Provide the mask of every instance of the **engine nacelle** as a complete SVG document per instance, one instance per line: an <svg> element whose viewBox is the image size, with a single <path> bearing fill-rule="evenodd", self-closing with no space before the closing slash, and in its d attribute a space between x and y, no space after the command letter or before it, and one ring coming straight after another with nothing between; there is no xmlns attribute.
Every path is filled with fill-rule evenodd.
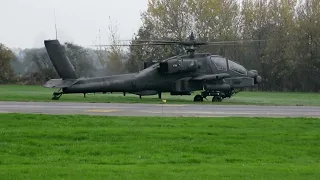
<svg viewBox="0 0 320 180"><path fill-rule="evenodd" d="M204 90L210 90L214 91L212 90L219 91L227 91L231 89L230 85L228 84L205 84L204 88L206 89Z"/></svg>
<svg viewBox="0 0 320 180"><path fill-rule="evenodd" d="M156 63L158 62L156 61L151 61L147 62L144 62L144 69L145 69L155 64Z"/></svg>
<svg viewBox="0 0 320 180"><path fill-rule="evenodd" d="M169 60L164 62L158 63L160 64L159 71L160 73L165 74L172 74L182 72L191 72L195 71L199 68L199 64L194 60L187 60L176 59L172 60Z"/></svg>

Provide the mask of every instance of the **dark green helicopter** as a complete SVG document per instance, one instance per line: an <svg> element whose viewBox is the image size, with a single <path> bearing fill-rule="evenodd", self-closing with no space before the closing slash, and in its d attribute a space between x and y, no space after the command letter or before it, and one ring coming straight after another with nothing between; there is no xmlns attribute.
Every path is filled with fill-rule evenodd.
<svg viewBox="0 0 320 180"><path fill-rule="evenodd" d="M208 45L218 43L196 42L193 33L191 33L189 41L152 41L151 45L160 45L177 44L185 47L187 54L175 56L164 60L144 64L144 69L138 72L134 73L101 77L89 78L80 78L76 75L75 71L66 54L64 48L60 44L58 40L45 40L44 43L49 57L61 79L51 79L42 86L50 88L59 88L59 91L53 93L52 100L58 100L62 94L81 93L96 93L119 92L135 94L140 96L153 95L157 94L161 99L161 93L168 92L172 95L190 95L195 91L203 91L194 97L194 102L200 102L209 96L213 96L212 102L220 102L225 98L229 98L238 92L248 87L254 87L256 84L261 83L262 79L256 70L248 70L241 65L222 56L205 53L195 53L196 48L202 45Z"/></svg>

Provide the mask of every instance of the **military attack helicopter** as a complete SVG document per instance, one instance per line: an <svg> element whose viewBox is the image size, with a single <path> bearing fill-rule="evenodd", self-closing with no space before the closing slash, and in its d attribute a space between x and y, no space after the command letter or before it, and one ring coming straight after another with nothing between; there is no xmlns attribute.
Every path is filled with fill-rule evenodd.
<svg viewBox="0 0 320 180"><path fill-rule="evenodd" d="M80 78L76 75L75 71L66 54L64 48L60 44L58 40L45 40L44 43L49 57L61 79L51 79L42 86L50 88L59 88L59 92L54 92L52 99L57 101L63 94L80 93L94 93L121 92L125 95L127 93L135 94L140 96L153 95L158 95L161 100L161 94L167 92L173 95L190 95L195 91L201 91L201 93L196 95L193 100L196 102L201 102L209 96L212 96L212 102L220 102L225 98L231 98L233 95L247 87L253 87L257 84L261 83L262 79L256 70L248 70L241 65L220 55L215 55L208 53L195 53L196 49L202 45L210 45L218 42L196 42L193 32L189 37L189 41L166 41L158 40L148 41L149 45L161 45L176 44L184 46L186 54L174 56L163 60L144 64L144 69L138 72L134 73L101 77L89 78ZM141 42L148 42L142 40Z"/></svg>

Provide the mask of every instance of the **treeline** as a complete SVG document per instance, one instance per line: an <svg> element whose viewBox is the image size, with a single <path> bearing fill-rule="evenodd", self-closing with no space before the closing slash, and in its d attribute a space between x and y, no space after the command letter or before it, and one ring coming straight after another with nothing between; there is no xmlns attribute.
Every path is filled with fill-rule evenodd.
<svg viewBox="0 0 320 180"><path fill-rule="evenodd" d="M21 84L42 84L46 81L52 78L59 78L59 77L51 61L45 48L17 49L10 49L3 44L0 43L0 84L16 83ZM128 52L123 52L119 47L103 48L85 48L73 43L65 42L63 45L66 51L67 56L74 68L78 77L84 78L112 75L126 73L128 72L125 67L128 60Z"/></svg>
<svg viewBox="0 0 320 180"><path fill-rule="evenodd" d="M136 40L156 39L161 40L186 40L193 30L198 41L244 41L226 45L207 46L199 49L199 51L225 56L243 65L248 69L257 69L263 78L263 83L259 86L259 90L276 91L308 91L319 92L320 86L320 0L244 0L240 1L232 0L150 0L146 11L141 16L143 24L130 42L134 44L140 43ZM112 46L105 48L89 49L70 43L65 43L67 54L79 75L83 77L90 77L140 71L143 67L143 61L157 60L184 53L182 47L169 45L165 46L131 46L126 52L118 46ZM0 83L9 82L14 72L24 78L23 82L29 81L40 82L57 76L44 48L25 50L23 60L16 58L10 62L11 66L1 64ZM110 26L110 38L113 45L120 44L116 29ZM8 49L1 45L0 63L6 62L13 55L2 56L3 53L8 53ZM255 42L248 42L244 40L260 40ZM10 67L13 69L8 71L2 70Z"/></svg>
<svg viewBox="0 0 320 180"><path fill-rule="evenodd" d="M57 73L51 61L45 48L19 49L10 49L3 44L0 43L0 84L18 84L39 85L52 78L60 78ZM66 51L67 56L79 77L84 78L103 76L126 73L127 72L123 65L127 59L127 54L121 51L115 51L115 49L97 49L87 48L71 43L67 42L61 45L63 45Z"/></svg>
<svg viewBox="0 0 320 180"><path fill-rule="evenodd" d="M35 84L39 85L52 78L60 78L57 73L49 57L45 47L40 48L22 49L10 49L0 42L0 84ZM103 47L99 46L96 48L86 48L70 42L63 43L67 56L74 68L77 75L81 78L86 78L119 74L128 73L127 66L129 52L123 50L118 46ZM117 31L117 27L112 24L109 27L110 35L108 36L113 45L119 41Z"/></svg>
<svg viewBox="0 0 320 180"><path fill-rule="evenodd" d="M0 63L1 63L6 65L2 67L8 72L6 76L1 70L0 75L1 76L6 78L2 78L1 84L11 83L30 84L41 84L51 78L59 78L57 73L52 64L45 48L19 49L11 50L2 45L0 52ZM67 55L73 66L77 74L82 77L93 77L97 75L106 75L102 72L105 72L103 68L103 62L98 60L102 57L98 57L97 52L91 49L87 49L72 43L66 43L62 45L65 47ZM99 74L99 70L101 70L101 73Z"/></svg>
<svg viewBox="0 0 320 180"><path fill-rule="evenodd" d="M320 91L320 0L244 0L240 1L232 0L150 0L147 11L142 14L143 25L134 39L152 39L185 40L192 30L194 31L198 40L207 41L253 40L267 40L250 43L236 43L225 46L213 46L200 49L201 51L225 56L242 64L247 68L252 69L257 69L264 79L264 81L258 89L265 90L288 91ZM131 69L133 71L141 66L141 61L137 62L136 59L160 59L176 54L181 53L182 50L178 47L145 47L141 48L136 46L131 48L130 61L136 67Z"/></svg>

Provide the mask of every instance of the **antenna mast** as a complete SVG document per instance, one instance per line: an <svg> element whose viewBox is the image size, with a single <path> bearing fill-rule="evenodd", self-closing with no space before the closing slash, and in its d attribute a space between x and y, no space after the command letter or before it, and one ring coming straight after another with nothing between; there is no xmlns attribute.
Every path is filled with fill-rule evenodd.
<svg viewBox="0 0 320 180"><path fill-rule="evenodd" d="M55 8L54 11L54 17L55 25L55 29L56 41L57 39L57 32L56 19Z"/></svg>

